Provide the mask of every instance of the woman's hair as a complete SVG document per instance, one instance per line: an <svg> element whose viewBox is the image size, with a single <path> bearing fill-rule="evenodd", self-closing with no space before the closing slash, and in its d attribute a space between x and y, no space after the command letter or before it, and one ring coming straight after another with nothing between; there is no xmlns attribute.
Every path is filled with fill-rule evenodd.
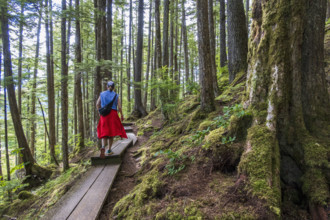
<svg viewBox="0 0 330 220"><path fill-rule="evenodd" d="M113 91L115 86L114 82L112 81L108 81L107 86L109 89L110 87L110 91Z"/></svg>

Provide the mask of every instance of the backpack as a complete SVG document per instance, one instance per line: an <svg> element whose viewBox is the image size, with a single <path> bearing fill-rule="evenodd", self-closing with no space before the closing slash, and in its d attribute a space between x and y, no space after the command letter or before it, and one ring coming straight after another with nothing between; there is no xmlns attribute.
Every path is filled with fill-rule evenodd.
<svg viewBox="0 0 330 220"><path fill-rule="evenodd" d="M117 96L117 94L116 94L113 99L110 103L103 107L98 109L98 110L100 114L100 115L105 116L109 114L111 112L113 103L115 100Z"/></svg>

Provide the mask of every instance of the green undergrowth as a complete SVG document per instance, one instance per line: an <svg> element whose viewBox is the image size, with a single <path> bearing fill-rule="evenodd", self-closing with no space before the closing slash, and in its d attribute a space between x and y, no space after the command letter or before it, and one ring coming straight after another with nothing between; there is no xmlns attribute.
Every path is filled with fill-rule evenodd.
<svg viewBox="0 0 330 220"><path fill-rule="evenodd" d="M71 168L65 172L59 175L60 171L54 171L53 177L47 182L43 185L30 191L22 191L17 194L13 194L13 202L8 201L0 206L0 216L6 215L9 216L18 217L18 219L35 219L43 216L49 208L57 202L71 187L74 183L87 169L90 166L88 162L84 162L80 164L70 164Z"/></svg>

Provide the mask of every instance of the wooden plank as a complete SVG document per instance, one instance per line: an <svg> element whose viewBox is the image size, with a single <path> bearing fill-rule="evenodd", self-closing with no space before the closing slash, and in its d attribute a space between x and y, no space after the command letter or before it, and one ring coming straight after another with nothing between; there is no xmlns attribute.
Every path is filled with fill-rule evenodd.
<svg viewBox="0 0 330 220"><path fill-rule="evenodd" d="M87 193L84 197L79 204L71 214L68 219L71 220L91 220L97 218L103 206L105 200L108 194L116 176L120 166L120 164L115 165L111 165L105 166L104 170L99 176Z"/></svg>
<svg viewBox="0 0 330 220"><path fill-rule="evenodd" d="M46 214L41 219L49 220L51 219L55 220L64 219L68 218L71 213L79 203L84 196L104 169L104 166L96 166L98 167L93 167L89 169L81 179L77 180L75 184Z"/></svg>
<svg viewBox="0 0 330 220"><path fill-rule="evenodd" d="M109 156L107 154L104 159L100 158L98 153L94 156L91 157L91 163L94 167L94 165L108 164L112 164L121 163L121 158L127 147L131 146L133 142L133 140L131 139L124 139L116 142L114 147L112 147L112 152L113 150L114 154Z"/></svg>
<svg viewBox="0 0 330 220"><path fill-rule="evenodd" d="M123 156L124 151L125 153L126 148L132 145L133 141L132 139L124 139L117 142L120 142L120 144L111 150L114 152L114 156L118 155Z"/></svg>
<svg viewBox="0 0 330 220"><path fill-rule="evenodd" d="M125 126L131 126L135 124L132 122L123 122L122 125Z"/></svg>
<svg viewBox="0 0 330 220"><path fill-rule="evenodd" d="M133 128L129 126L124 126L125 131L128 132L133 132Z"/></svg>

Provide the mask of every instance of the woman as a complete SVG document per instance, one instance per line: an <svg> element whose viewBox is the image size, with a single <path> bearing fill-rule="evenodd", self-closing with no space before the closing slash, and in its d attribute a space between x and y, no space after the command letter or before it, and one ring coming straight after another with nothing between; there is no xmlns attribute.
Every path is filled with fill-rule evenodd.
<svg viewBox="0 0 330 220"><path fill-rule="evenodd" d="M105 149L106 141L108 141L107 144L108 148L107 153L109 155L113 154L111 148L114 136L119 136L123 138L127 138L127 136L123 126L121 122L124 119L120 102L118 96L114 90L115 85L113 81L109 81L107 84L107 90L102 92L101 92L96 104L97 110L105 106L113 101L112 109L108 115L104 116L100 115L100 119L97 128L98 138L102 140L102 144L100 157L105 159ZM117 107L121 115L121 121L120 120L117 111Z"/></svg>

